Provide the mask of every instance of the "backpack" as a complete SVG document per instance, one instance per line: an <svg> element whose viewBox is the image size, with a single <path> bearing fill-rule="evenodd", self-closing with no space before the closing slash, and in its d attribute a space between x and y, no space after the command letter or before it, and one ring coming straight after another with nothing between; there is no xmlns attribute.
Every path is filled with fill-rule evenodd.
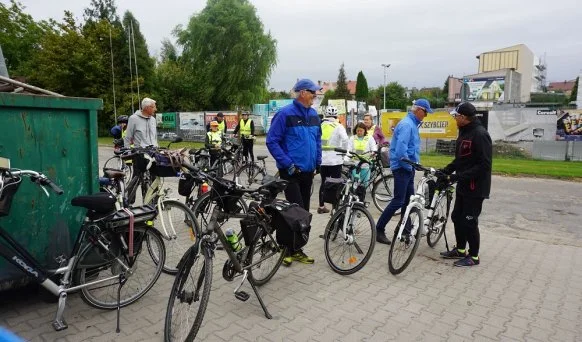
<svg viewBox="0 0 582 342"><path fill-rule="evenodd" d="M265 206L265 210L271 217L271 227L276 230L276 239L279 244L288 248L290 252L297 251L306 245L308 241L311 228L310 223L313 215L295 203L291 203L287 201L274 198L273 202Z"/></svg>

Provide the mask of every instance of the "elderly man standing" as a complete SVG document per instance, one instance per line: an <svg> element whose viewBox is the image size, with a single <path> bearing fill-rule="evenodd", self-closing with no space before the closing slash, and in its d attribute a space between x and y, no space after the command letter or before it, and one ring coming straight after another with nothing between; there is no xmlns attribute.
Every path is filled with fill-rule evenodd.
<svg viewBox="0 0 582 342"><path fill-rule="evenodd" d="M311 107L318 91L323 89L310 80L301 78L295 85L293 89L296 94L293 103L280 109L273 117L266 141L269 151L274 158L281 178L290 181L284 193L289 202L296 203L305 209L309 210L311 194L311 187L315 173L318 173L322 160L321 135L320 119L315 109ZM305 255L301 249L297 251L289 251L289 256L283 259L284 264L288 266L293 260L303 263L312 264L314 259Z"/></svg>
<svg viewBox="0 0 582 342"><path fill-rule="evenodd" d="M428 100L424 99L415 100L407 116L398 123L395 129L390 146L390 165L394 178L394 197L384 210L381 215L376 224L377 234L377 242L385 244L391 244L385 233L385 228L391 218L398 209L402 208L402 216L405 211L404 209L408 204L410 196L414 194L414 170L411 165L401 161L404 158L416 162L420 162L420 143L419 126L428 113L433 113Z"/></svg>
<svg viewBox="0 0 582 342"><path fill-rule="evenodd" d="M158 146L157 137L157 124L155 116L156 109L156 101L150 98L144 98L141 103L141 110L137 110L133 115L131 115L128 121L126 133L124 140L124 145L129 147L132 143L136 147Z"/></svg>

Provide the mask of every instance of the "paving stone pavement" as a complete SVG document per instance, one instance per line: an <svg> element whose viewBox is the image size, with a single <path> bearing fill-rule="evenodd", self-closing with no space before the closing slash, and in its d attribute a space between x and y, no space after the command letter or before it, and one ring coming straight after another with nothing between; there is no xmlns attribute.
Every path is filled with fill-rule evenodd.
<svg viewBox="0 0 582 342"><path fill-rule="evenodd" d="M419 341L577 341L582 337L582 251L579 226L572 223L579 219L581 184L557 181L494 177L492 200L486 201L481 221L481 265L469 269L452 267L452 261L439 259L438 252L446 248L442 239L434 250L422 241L416 256L409 267L399 276L390 275L387 268L388 246L376 244L372 258L362 270L353 275L343 276L334 273L326 263L323 251L323 240L318 238L330 216L314 214L311 239L304 251L317 260L313 265L293 264L289 267L282 266L271 281L259 289L274 319L266 319L252 291L246 284L243 288L252 295L246 303L234 298L233 291L237 284L225 281L221 274L226 253L218 251L214 263L213 281L209 304L197 339L201 341ZM0 324L30 341L162 341L167 300L173 277L163 274L151 291L139 301L121 310L121 333L115 333L116 312L98 310L87 305L75 294L69 296L66 313L69 329L55 333L50 324L56 310L56 304L41 301L39 295L25 291L0 293ZM528 215L506 213L519 201L535 207L545 205L545 210L535 209ZM545 186L555 189L555 195L542 197L532 195ZM455 244L452 223L447 231L450 245ZM375 209L371 209L374 219L381 214ZM395 224L394 219L389 225L389 231ZM316 201L312 201L311 208L316 208ZM570 197L561 194L579 194Z"/></svg>

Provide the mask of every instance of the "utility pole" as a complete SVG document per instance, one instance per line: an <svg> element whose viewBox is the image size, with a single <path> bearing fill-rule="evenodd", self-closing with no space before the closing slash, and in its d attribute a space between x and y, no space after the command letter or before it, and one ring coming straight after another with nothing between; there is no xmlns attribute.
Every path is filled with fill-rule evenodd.
<svg viewBox="0 0 582 342"><path fill-rule="evenodd" d="M383 109L386 109L386 74L387 70L390 66L392 64L381 64L381 65L384 69L384 86L383 103Z"/></svg>

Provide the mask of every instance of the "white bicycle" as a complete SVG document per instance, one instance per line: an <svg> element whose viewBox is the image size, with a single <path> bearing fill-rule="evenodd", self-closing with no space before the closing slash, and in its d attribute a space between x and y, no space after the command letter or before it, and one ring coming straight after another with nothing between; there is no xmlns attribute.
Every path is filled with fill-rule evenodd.
<svg viewBox="0 0 582 342"><path fill-rule="evenodd" d="M395 275L405 270L412 260L415 254L422 236L426 235L428 245L433 248L444 234L447 251L449 249L445 231L454 192L453 184L448 179L447 175L433 168L427 168L419 164L406 159L401 160L411 165L415 170L424 172L422 179L418 182L416 193L410 197L410 201L405 210L404 214L396 227L389 253L388 263L390 272Z"/></svg>

